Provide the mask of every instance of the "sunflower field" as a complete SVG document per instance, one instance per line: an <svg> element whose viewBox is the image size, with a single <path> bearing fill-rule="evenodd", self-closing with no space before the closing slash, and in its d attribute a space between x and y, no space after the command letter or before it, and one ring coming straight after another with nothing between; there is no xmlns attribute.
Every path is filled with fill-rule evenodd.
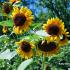
<svg viewBox="0 0 70 70"><path fill-rule="evenodd" d="M0 0L0 70L70 70L70 0Z"/></svg>

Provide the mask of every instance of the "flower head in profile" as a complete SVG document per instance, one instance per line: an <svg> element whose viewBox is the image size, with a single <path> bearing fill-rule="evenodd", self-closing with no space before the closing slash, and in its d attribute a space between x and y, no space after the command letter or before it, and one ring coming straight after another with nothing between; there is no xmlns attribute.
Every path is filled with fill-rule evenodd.
<svg viewBox="0 0 70 70"><path fill-rule="evenodd" d="M67 32L67 29L65 29L62 34L61 36L60 34L60 41L59 42L61 46L67 45L69 40L68 41L69 34L68 36L69 32Z"/></svg>
<svg viewBox="0 0 70 70"><path fill-rule="evenodd" d="M16 45L17 43L19 47L16 49L17 53L19 54L21 58L23 58L27 59L32 57L33 56L33 52L32 49L34 48L34 44L31 42L25 41L27 40L23 40L19 42L16 42Z"/></svg>
<svg viewBox="0 0 70 70"><path fill-rule="evenodd" d="M15 34L21 34L23 30L25 32L26 31L30 28L29 27L31 24L33 20L33 16L31 10L30 10L26 7L22 7L24 6L20 7L22 8L14 7L12 14L12 16L14 23L14 25L13 30Z"/></svg>

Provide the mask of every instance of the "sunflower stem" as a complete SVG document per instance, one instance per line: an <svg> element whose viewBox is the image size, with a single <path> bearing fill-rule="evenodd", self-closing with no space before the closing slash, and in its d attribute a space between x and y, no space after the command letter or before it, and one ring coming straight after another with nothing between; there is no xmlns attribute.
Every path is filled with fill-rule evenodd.
<svg viewBox="0 0 70 70"><path fill-rule="evenodd" d="M45 70L45 58L43 54L42 55L42 70Z"/></svg>
<svg viewBox="0 0 70 70"><path fill-rule="evenodd" d="M33 62L32 69L34 70L36 66L37 58L36 53L36 49L37 48L33 49L33 54L34 54L33 58Z"/></svg>

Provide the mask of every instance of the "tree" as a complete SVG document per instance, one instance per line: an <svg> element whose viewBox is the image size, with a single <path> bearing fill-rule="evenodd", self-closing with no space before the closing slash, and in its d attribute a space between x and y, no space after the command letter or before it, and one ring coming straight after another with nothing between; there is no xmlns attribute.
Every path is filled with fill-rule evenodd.
<svg viewBox="0 0 70 70"><path fill-rule="evenodd" d="M38 5L44 6L42 7L48 8L48 10L47 14L48 12L47 17L49 16L50 17L58 17L64 21L66 28L68 28L68 31L70 31L69 27L70 29L70 9L69 11L70 7L70 0L44 0L39 2L41 3Z"/></svg>

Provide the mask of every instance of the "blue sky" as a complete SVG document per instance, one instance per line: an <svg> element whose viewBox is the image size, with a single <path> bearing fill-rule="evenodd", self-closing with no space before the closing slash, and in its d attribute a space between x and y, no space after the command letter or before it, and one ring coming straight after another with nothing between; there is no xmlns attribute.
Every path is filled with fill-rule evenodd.
<svg viewBox="0 0 70 70"><path fill-rule="evenodd" d="M39 5L40 1L41 0L26 0L28 5L28 8L32 10L35 15L35 16L39 16L38 15L41 11L45 13L46 13L47 9L48 8L43 8L43 7ZM22 0L23 2L24 4L24 0ZM38 5L39 6L36 5L37 3Z"/></svg>

